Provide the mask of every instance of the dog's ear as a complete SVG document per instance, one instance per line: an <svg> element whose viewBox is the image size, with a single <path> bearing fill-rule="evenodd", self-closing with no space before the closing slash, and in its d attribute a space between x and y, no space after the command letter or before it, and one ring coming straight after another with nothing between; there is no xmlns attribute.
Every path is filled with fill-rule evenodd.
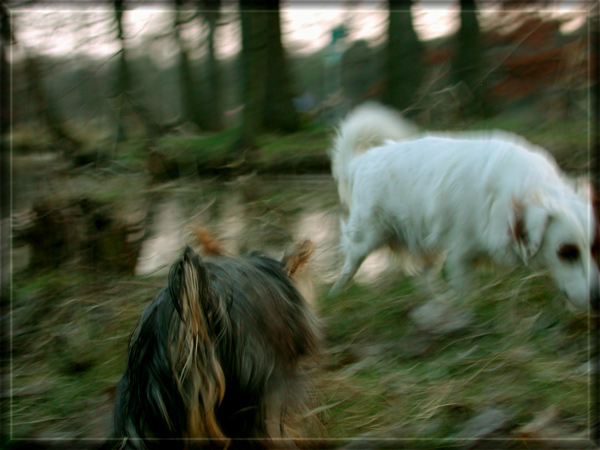
<svg viewBox="0 0 600 450"><path fill-rule="evenodd" d="M510 231L513 238L516 250L526 266L529 261L538 251L541 245L546 230L547 224L550 214L546 208L536 205L531 205L525 206L519 203L513 202L513 213L510 222Z"/></svg>
<svg viewBox="0 0 600 450"><path fill-rule="evenodd" d="M314 251L314 244L311 240L306 240L296 245L292 251L284 255L282 262L284 264L286 273L291 277L304 265L307 263Z"/></svg>
<svg viewBox="0 0 600 450"><path fill-rule="evenodd" d="M596 192L593 185L587 177L583 176L578 178L572 182L574 186L576 192L584 201L593 203L597 199Z"/></svg>
<svg viewBox="0 0 600 450"><path fill-rule="evenodd" d="M590 205L594 221L594 227L592 237L591 252L596 263L599 263L600 253L600 197L597 190L587 177L582 177L577 180L575 185L577 193L586 203Z"/></svg>
<svg viewBox="0 0 600 450"><path fill-rule="evenodd" d="M176 431L192 438L208 437L220 439L225 437L220 428L215 415L217 405L221 403L225 392L225 380L222 368L216 356L213 340L215 335L214 320L220 306L219 302L214 299L211 292L208 272L199 255L188 246L179 261L173 265L169 278L170 295L180 316L181 321L174 321L169 331L170 341L167 347L172 375L176 382L177 394L170 392L169 395L179 395L183 404L181 408L187 415L187 426L179 426Z"/></svg>
<svg viewBox="0 0 600 450"><path fill-rule="evenodd" d="M170 291L170 296L177 310L182 317L196 317L203 312L198 310L201 304L200 299L205 296L204 293L208 286L208 277L203 263L199 255L187 245L180 260L172 266L170 271L168 287Z"/></svg>
<svg viewBox="0 0 600 450"><path fill-rule="evenodd" d="M206 229L199 225L197 225L193 227L192 226L191 231L195 238L198 243L203 248L206 255L213 255L217 256L226 254L220 242L215 239Z"/></svg>

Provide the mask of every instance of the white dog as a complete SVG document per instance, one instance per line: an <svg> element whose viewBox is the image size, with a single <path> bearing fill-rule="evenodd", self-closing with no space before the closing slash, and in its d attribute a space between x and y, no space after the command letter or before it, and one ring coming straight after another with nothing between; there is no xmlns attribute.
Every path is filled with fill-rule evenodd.
<svg viewBox="0 0 600 450"><path fill-rule="evenodd" d="M342 222L342 247L345 257L343 269L330 293L337 293L349 282L367 255L378 247L388 245L421 266L433 255L444 255L451 284L460 291L465 291L474 261L484 256L507 267L523 264L530 267L548 269L556 284L577 307L587 309L598 300L599 272L592 247L597 246L597 224L591 209L591 190L578 189L561 174L554 160L542 149L515 135L504 132L461 134L419 135L417 129L392 110L376 104L365 104L355 109L341 124L331 154L333 175L337 182L341 201L350 211L347 221Z"/></svg>

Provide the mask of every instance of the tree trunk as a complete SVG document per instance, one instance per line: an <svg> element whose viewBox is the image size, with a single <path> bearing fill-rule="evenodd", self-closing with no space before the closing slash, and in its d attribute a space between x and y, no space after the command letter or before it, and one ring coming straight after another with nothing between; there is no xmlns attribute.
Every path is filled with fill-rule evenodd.
<svg viewBox="0 0 600 450"><path fill-rule="evenodd" d="M14 39L11 27L11 21L8 12L4 3L0 3L0 37L1 41L0 46L0 96L4 101L0 113L0 138L4 140L7 136L9 132L10 120L10 111L5 107L9 105L7 100L10 96L10 87L9 83L10 69L8 58L8 47L14 43ZM7 178L1 177L5 180Z"/></svg>
<svg viewBox="0 0 600 450"><path fill-rule="evenodd" d="M117 27L117 39L120 45L120 55L117 72L116 92L116 96L120 96L120 105L117 123L117 141L122 141L126 139L126 131L123 117L124 107L128 104L143 124L146 132L149 137L153 138L163 133L163 129L153 117L146 107L133 98L132 92L133 84L130 67L128 62L123 24L122 20L125 9L124 0L113 0L115 16L115 20Z"/></svg>
<svg viewBox="0 0 600 450"><path fill-rule="evenodd" d="M271 12L266 14L266 25L268 53L268 61L266 81L266 96L264 104L263 119L265 128L273 131L296 132L299 124L298 116L292 101L293 96L291 88L291 82L281 38L280 15L280 0L272 0L269 4Z"/></svg>
<svg viewBox="0 0 600 450"><path fill-rule="evenodd" d="M62 142L65 146L66 153L71 156L81 147L81 143L71 135L64 125L64 121L58 109L49 103L43 85L39 63L34 57L27 57L25 64L25 70L28 78L30 91L38 106L43 119L51 132L57 140Z"/></svg>
<svg viewBox="0 0 600 450"><path fill-rule="evenodd" d="M183 5L183 0L175 0L175 19L173 27L174 34L179 50L179 66L180 84L181 102L184 116L188 120L195 124L200 128L204 128L197 87L197 81L194 76L189 59L188 50L184 41L181 36L182 20L182 16L181 9Z"/></svg>
<svg viewBox="0 0 600 450"><path fill-rule="evenodd" d="M590 39L591 43L591 78L591 100L592 148L592 165L591 176L596 192L600 192L600 4L596 3L592 14ZM596 443L600 438L600 427L595 433ZM600 406L597 406L598 415L595 416L600 417Z"/></svg>
<svg viewBox="0 0 600 450"><path fill-rule="evenodd" d="M390 8L387 50L387 83L384 101L398 110L402 111L413 106L420 83L423 76L423 53L422 46L413 27L411 7L414 1L388 0Z"/></svg>
<svg viewBox="0 0 600 450"><path fill-rule="evenodd" d="M256 136L263 130L262 117L266 88L267 57L266 28L265 12L252 12L247 3L241 1L242 49L243 92L244 104L241 133L235 145L235 150L242 151L252 150L256 145Z"/></svg>
<svg viewBox="0 0 600 450"><path fill-rule="evenodd" d="M452 61L454 82L460 85L465 94L459 96L461 100L460 108L463 115L468 116L481 113L483 109L482 104L482 93L479 85L481 76L480 77L481 54L482 50L481 45L481 36L477 13L475 0L460 0L461 11L460 14L460 27L456 39L456 52Z"/></svg>
<svg viewBox="0 0 600 450"><path fill-rule="evenodd" d="M258 2L251 2L241 0L242 41L242 65L244 85L244 103L243 122L241 134L235 146L237 150L252 149L255 145L256 136L266 129L273 131L291 132L297 130L299 121L292 100L291 85L281 38L279 0L265 0Z"/></svg>
<svg viewBox="0 0 600 450"><path fill-rule="evenodd" d="M206 126L209 130L216 131L223 129L223 117L222 94L221 73L216 56L215 45L215 35L220 15L221 0L200 0L200 7L204 11L203 16L209 28L208 39L208 58L207 63L208 81L207 109L210 113L206 116Z"/></svg>
<svg viewBox="0 0 600 450"><path fill-rule="evenodd" d="M124 11L124 4L123 0L114 0L113 4L115 13L115 19L117 27L117 39L120 45L120 54L118 64L118 70L116 90L118 96L120 96L120 105L117 120L117 141L120 142L126 140L126 133L123 121L123 109L125 102L125 97L130 87L130 81L129 70L126 57L126 52L124 38L122 19Z"/></svg>
<svg viewBox="0 0 600 450"><path fill-rule="evenodd" d="M9 108L10 89L9 80L10 69L7 55L9 46L15 43L11 26L12 22L4 2L0 4L0 96L2 103L0 110L0 181L3 193L10 193L11 170L9 139L12 112ZM9 197L5 195L0 198L0 235L4 238L0 245L0 267L9 267L9 247L6 243L10 240L5 238L10 236L12 224L8 219L11 212ZM11 275L8 270L1 270L0 275L0 340L8 342L8 323L10 299L9 282ZM10 356L7 346L0 350L0 368L5 369Z"/></svg>

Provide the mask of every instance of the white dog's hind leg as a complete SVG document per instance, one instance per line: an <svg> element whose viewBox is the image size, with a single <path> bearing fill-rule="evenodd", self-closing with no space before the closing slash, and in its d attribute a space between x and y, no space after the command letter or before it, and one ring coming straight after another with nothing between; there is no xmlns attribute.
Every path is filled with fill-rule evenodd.
<svg viewBox="0 0 600 450"><path fill-rule="evenodd" d="M444 289L444 284L442 277L442 269L445 259L445 255L438 255L438 258L426 258L422 265L421 271L416 276L416 284L422 289L426 295L430 296L439 291Z"/></svg>
<svg viewBox="0 0 600 450"><path fill-rule="evenodd" d="M335 295L341 292L355 274L367 255L357 259L354 255L348 255L345 260L341 273L336 282L335 282L328 295L331 296Z"/></svg>
<svg viewBox="0 0 600 450"><path fill-rule="evenodd" d="M381 246L384 242L383 234L379 232L371 225L367 227L362 224L360 226L353 225L359 221L350 219L343 236L344 243L343 247L346 255L343 267L338 280L335 282L328 295L331 296L339 293L345 287L355 274L364 260L372 251Z"/></svg>

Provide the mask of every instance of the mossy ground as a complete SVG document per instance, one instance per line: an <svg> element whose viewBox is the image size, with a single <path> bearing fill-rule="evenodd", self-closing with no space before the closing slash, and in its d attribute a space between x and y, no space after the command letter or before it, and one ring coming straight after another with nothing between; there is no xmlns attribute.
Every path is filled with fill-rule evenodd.
<svg viewBox="0 0 600 450"><path fill-rule="evenodd" d="M347 438L401 426L406 439L437 439L455 436L469 418L490 408L502 408L510 416L511 428L506 437L513 438L519 427L534 420L541 412L553 406L559 409L561 429L569 436L583 436L591 425L591 375L584 369L592 351L591 324L587 316L571 313L547 276L523 270L506 273L481 268L472 295L458 306L473 313L471 324L457 332L439 335L418 329L409 312L432 296L412 279L392 270L378 281L367 284L353 283L347 291L333 299L324 296L328 286L322 286L316 302L325 336L323 368L317 379L320 398L319 416L329 438ZM9 322L12 353L10 361L9 396L4 399L6 420L13 437L100 437L110 426L110 407L104 402L122 374L129 334L143 309L165 284L165 277L116 276L67 264L61 269L36 274L20 271L13 272ZM149 184L145 172L146 142L140 139L115 146L111 168L80 168L65 177L63 172L54 175L58 194L72 190L127 208L137 198L160 189L177 189L176 183L163 188ZM551 150L566 169L582 175L589 166L587 122L544 124L521 120L497 119L454 129L510 129ZM310 155L325 157L333 134L331 128L308 128L292 136L264 136L254 157L263 165ZM228 132L206 137L170 136L159 142L159 148L168 155L180 155L180 166L190 162L220 160L236 136ZM303 191L302 196L257 185L248 190L249 214L280 214L282 226L293 225L293 214L313 195ZM337 199L331 194L324 204L334 207ZM429 441L414 441L425 449Z"/></svg>

